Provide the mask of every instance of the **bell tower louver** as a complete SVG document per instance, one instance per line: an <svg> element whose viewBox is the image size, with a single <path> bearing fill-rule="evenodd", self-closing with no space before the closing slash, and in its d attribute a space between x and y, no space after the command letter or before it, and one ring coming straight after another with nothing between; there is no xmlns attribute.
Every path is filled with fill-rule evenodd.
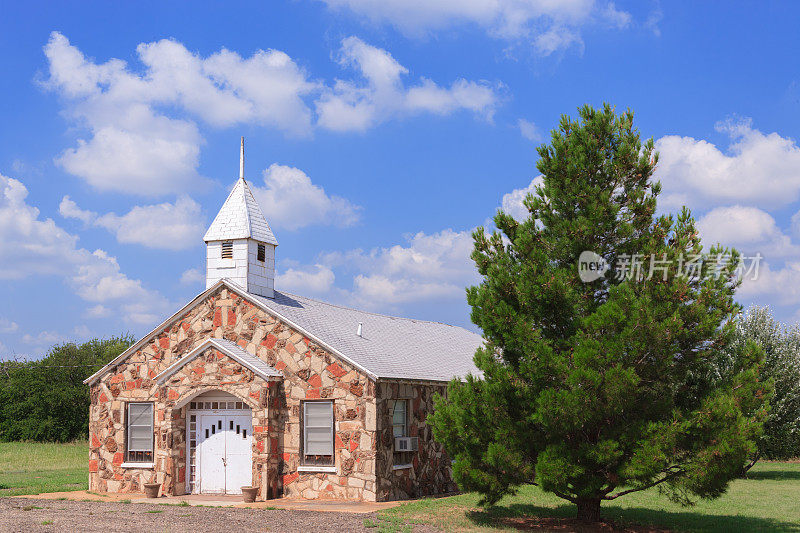
<svg viewBox="0 0 800 533"><path fill-rule="evenodd" d="M204 237L207 248L207 265L206 288L210 287L224 277L253 294L270 298L274 297L275 257L275 249L278 243L267 222L244 177L244 140L242 136L240 152L240 173L237 181Z"/></svg>

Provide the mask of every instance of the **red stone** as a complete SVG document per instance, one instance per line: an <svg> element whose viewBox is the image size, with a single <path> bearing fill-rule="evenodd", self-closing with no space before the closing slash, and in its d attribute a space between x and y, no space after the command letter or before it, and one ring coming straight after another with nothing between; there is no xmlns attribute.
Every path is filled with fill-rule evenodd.
<svg viewBox="0 0 800 533"><path fill-rule="evenodd" d="M236 321L236 314L235 310L231 309L229 309L227 313L227 324L230 326L235 325Z"/></svg>
<svg viewBox="0 0 800 533"><path fill-rule="evenodd" d="M159 343L161 347L165 349L169 348L169 346L170 342L168 337L164 336L163 336L159 338Z"/></svg>
<svg viewBox="0 0 800 533"><path fill-rule="evenodd" d="M92 433L91 438L91 447L94 448L99 448L102 444L100 440L96 434Z"/></svg>
<svg viewBox="0 0 800 533"><path fill-rule="evenodd" d="M121 465L123 462L123 454L122 452L118 452L114 454L112 464L115 465Z"/></svg>
<svg viewBox="0 0 800 533"><path fill-rule="evenodd" d="M327 369L334 377L339 378L346 374L346 371L342 369L338 363L333 363L329 365L328 364Z"/></svg>
<svg viewBox="0 0 800 533"><path fill-rule="evenodd" d="M168 399L171 400L176 400L180 397L178 392L173 389L169 389L168 394Z"/></svg>
<svg viewBox="0 0 800 533"><path fill-rule="evenodd" d="M98 461L96 460L90 460L89 463L89 471L90 473L94 473L98 472Z"/></svg>
<svg viewBox="0 0 800 533"><path fill-rule="evenodd" d="M185 322L182 322L181 326L184 330L185 331L189 329L190 328L190 324L184 321Z"/></svg>
<svg viewBox="0 0 800 533"><path fill-rule="evenodd" d="M98 397L98 401L99 403L103 403L109 401L109 400L105 393L103 392L101 392Z"/></svg>
<svg viewBox="0 0 800 533"><path fill-rule="evenodd" d="M157 374L156 374L155 370L151 369L148 374L151 379L155 378Z"/></svg>
<svg viewBox="0 0 800 533"><path fill-rule="evenodd" d="M180 467L178 471L178 482L182 482L181 483L185 481L185 467Z"/></svg>
<svg viewBox="0 0 800 533"><path fill-rule="evenodd" d="M282 455L283 460L285 461L289 461L291 456L292 455L287 452L284 452Z"/></svg>
<svg viewBox="0 0 800 533"><path fill-rule="evenodd" d="M109 383L112 384L119 383L123 381L124 381L124 377L123 373L120 373L113 376L109 379Z"/></svg>
<svg viewBox="0 0 800 533"><path fill-rule="evenodd" d="M123 474L121 473L115 473L114 475L114 479L119 481L123 480Z"/></svg>
<svg viewBox="0 0 800 533"><path fill-rule="evenodd" d="M256 433L261 433L265 431L265 430L264 426L254 426L253 430L255 434Z"/></svg>
<svg viewBox="0 0 800 533"><path fill-rule="evenodd" d="M295 473L289 474L283 476L283 484L286 485L290 484L296 480L299 476L299 475L296 471Z"/></svg>
<svg viewBox="0 0 800 533"><path fill-rule="evenodd" d="M351 438L349 447L349 451L352 452L358 448L359 444L358 440L355 438Z"/></svg>
<svg viewBox="0 0 800 533"><path fill-rule="evenodd" d="M256 443L256 450L262 453L264 452L264 441L262 440L258 440Z"/></svg>
<svg viewBox="0 0 800 533"><path fill-rule="evenodd" d="M344 448L345 446L339 434L337 432L335 435L335 448L338 449Z"/></svg>
<svg viewBox="0 0 800 533"><path fill-rule="evenodd" d="M277 361L275 365L275 368L280 371L286 368L286 363L282 361Z"/></svg>
<svg viewBox="0 0 800 533"><path fill-rule="evenodd" d="M222 320L221 309L217 308L215 311L214 315L213 324L214 327L218 327L222 325Z"/></svg>
<svg viewBox="0 0 800 533"><path fill-rule="evenodd" d="M319 399L321 398L320 393L320 389L316 388L317 389L308 389L306 392L306 398L309 399Z"/></svg>
<svg viewBox="0 0 800 533"><path fill-rule="evenodd" d="M276 454L278 453L278 440L276 437L272 437L271 439L270 437L270 449L271 453Z"/></svg>
<svg viewBox="0 0 800 533"><path fill-rule="evenodd" d="M258 391L254 391L256 392L250 392L249 395L252 398L257 402L261 401L260 400L260 392Z"/></svg>
<svg viewBox="0 0 800 533"><path fill-rule="evenodd" d="M274 347L278 340L276 336L272 334L268 334L265 339L260 343L264 346L265 346L270 349Z"/></svg>
<svg viewBox="0 0 800 533"><path fill-rule="evenodd" d="M294 345L290 343L287 343L285 347L286 351L293 355L297 351Z"/></svg>
<svg viewBox="0 0 800 533"><path fill-rule="evenodd" d="M317 374L313 374L307 381L309 385L316 388L321 387L322 383L321 377Z"/></svg>

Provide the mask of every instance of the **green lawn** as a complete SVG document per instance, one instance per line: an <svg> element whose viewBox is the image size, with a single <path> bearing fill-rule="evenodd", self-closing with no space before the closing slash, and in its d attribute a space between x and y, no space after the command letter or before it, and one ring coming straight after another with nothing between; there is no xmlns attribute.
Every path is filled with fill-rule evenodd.
<svg viewBox="0 0 800 533"><path fill-rule="evenodd" d="M86 442L80 442L63 444L49 443L14 442L10 443L0 443L0 497L5 496L76 490L84 490L88 488L88 446Z"/></svg>
<svg viewBox="0 0 800 533"><path fill-rule="evenodd" d="M632 523L683 531L717 532L746 531L800 531L800 463L760 462L749 472L748 479L735 480L726 494L714 501L701 501L689 508L672 503L654 489L621 497L616 501L603 503L604 517L622 525ZM575 507L533 486L526 486L515 496L505 498L491 511L483 511L477 505L478 497L472 493L450 497L418 500L381 512L382 527L390 530L392 524L407 523L423 523L435 525L446 531L489 531L501 529L513 529L510 519L526 516L541 517L574 517Z"/></svg>

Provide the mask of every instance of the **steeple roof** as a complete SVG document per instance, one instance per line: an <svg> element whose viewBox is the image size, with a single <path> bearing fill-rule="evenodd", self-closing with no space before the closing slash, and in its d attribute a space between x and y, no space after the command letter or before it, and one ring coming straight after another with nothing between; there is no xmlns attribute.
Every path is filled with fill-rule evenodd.
<svg viewBox="0 0 800 533"><path fill-rule="evenodd" d="M239 178L228 197L204 236L204 242L248 238L275 245L279 245L250 189L244 178Z"/></svg>
<svg viewBox="0 0 800 533"><path fill-rule="evenodd" d="M277 246L278 243L252 193L244 178L244 137L242 137L240 151L240 171L238 180L203 238L205 242L249 238Z"/></svg>

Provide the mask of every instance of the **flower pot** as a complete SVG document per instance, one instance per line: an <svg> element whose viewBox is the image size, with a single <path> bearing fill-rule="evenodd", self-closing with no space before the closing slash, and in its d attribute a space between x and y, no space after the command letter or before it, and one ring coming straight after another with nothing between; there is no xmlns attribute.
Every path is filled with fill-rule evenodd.
<svg viewBox="0 0 800 533"><path fill-rule="evenodd" d="M256 497L258 493L258 487L248 486L244 486L240 489L242 490L243 500L246 503L251 503L255 502Z"/></svg>
<svg viewBox="0 0 800 533"><path fill-rule="evenodd" d="M144 485L145 493L147 498L157 498L159 495L159 490L161 486L159 483L145 483Z"/></svg>

